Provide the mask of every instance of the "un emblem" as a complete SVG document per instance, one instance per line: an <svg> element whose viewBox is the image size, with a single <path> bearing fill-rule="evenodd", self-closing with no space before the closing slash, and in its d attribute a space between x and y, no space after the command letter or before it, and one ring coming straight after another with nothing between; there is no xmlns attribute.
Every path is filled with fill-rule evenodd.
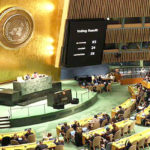
<svg viewBox="0 0 150 150"><path fill-rule="evenodd" d="M17 7L13 7L6 10L1 14L0 19L0 39L1 45L5 47L6 48L11 49L15 49L20 47L24 45L28 42L32 35L33 31L34 23L33 25L33 20L30 14L26 11L22 9Z"/></svg>

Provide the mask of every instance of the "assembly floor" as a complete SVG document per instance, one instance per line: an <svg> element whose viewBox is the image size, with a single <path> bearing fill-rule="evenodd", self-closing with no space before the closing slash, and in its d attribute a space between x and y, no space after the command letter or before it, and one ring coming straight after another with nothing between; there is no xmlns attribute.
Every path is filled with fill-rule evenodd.
<svg viewBox="0 0 150 150"><path fill-rule="evenodd" d="M112 92L108 93L104 92L100 94L98 94L98 101L93 105L89 108L83 111L67 117L53 121L45 123L29 126L28 126L17 128L6 129L0 130L0 133L9 132L15 132L26 129L27 128L31 128L36 131L37 139L40 140L41 140L43 136L47 134L49 132L50 134L51 132L54 137L56 136L56 128L57 124L64 122L68 122L81 119L84 118L86 118L93 115L101 112L105 112L109 114L111 113L111 109L117 106L122 103L130 97L130 95L128 91L128 87L127 85L123 86L117 83L114 83L112 86ZM65 142L65 150L80 150L84 147L77 147L71 143L67 144ZM136 133L140 132L146 129L146 127L137 126L137 124L135 128ZM69 85L72 82L68 82ZM40 109L37 111L41 111Z"/></svg>

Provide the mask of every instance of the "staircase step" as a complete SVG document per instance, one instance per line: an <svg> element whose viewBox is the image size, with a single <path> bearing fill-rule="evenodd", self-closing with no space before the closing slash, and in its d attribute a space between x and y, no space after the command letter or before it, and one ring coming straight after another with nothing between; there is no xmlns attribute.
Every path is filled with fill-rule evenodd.
<svg viewBox="0 0 150 150"><path fill-rule="evenodd" d="M10 126L6 127L0 127L0 129L3 129L10 128Z"/></svg>
<svg viewBox="0 0 150 150"><path fill-rule="evenodd" d="M10 124L10 121L2 121L4 122L0 122L0 125L6 123Z"/></svg>
<svg viewBox="0 0 150 150"><path fill-rule="evenodd" d="M2 121L8 120L7 121L10 119L6 118L2 118L4 119L0 119L0 123Z"/></svg>
<svg viewBox="0 0 150 150"><path fill-rule="evenodd" d="M8 128L12 127L10 125L10 120L8 116L2 116L4 117L0 116L0 129Z"/></svg>
<svg viewBox="0 0 150 150"><path fill-rule="evenodd" d="M10 129L10 124L6 124L8 125L0 125L0 128L8 128L9 127Z"/></svg>
<svg viewBox="0 0 150 150"><path fill-rule="evenodd" d="M8 120L4 119L5 120L0 120L0 122L5 122L9 121L10 122L9 118Z"/></svg>
<svg viewBox="0 0 150 150"><path fill-rule="evenodd" d="M0 116L0 119L5 118L10 118L7 116Z"/></svg>
<svg viewBox="0 0 150 150"><path fill-rule="evenodd" d="M6 125L10 125L10 121L9 123L0 123L0 126Z"/></svg>

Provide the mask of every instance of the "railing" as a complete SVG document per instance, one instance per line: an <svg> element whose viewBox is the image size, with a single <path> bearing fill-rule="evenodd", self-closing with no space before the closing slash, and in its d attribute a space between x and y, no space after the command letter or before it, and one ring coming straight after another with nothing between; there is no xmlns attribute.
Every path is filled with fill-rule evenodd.
<svg viewBox="0 0 150 150"><path fill-rule="evenodd" d="M34 116L41 115L57 111L58 110L53 109L53 107L49 106L47 106L47 100L44 100L44 103L43 101L39 102L36 103L39 103L34 105L34 104L26 106L21 107L23 106L10 107L8 111L9 113L10 119L19 118ZM79 100L79 104L81 104L85 102L89 99L93 97L95 94L95 93L84 89L84 90L80 92L75 90L73 91L72 92L72 98L78 98ZM67 104L65 107L66 109L74 106L70 104Z"/></svg>
<svg viewBox="0 0 150 150"><path fill-rule="evenodd" d="M133 78L144 78L147 73L149 72L150 68L150 67L132 67L130 68L120 68L119 71L122 76L122 79Z"/></svg>
<svg viewBox="0 0 150 150"><path fill-rule="evenodd" d="M104 52L103 55L103 63L109 63L107 64L111 63L118 62L123 62L138 61L143 60L148 61L150 56L150 50L148 49L136 50L137 49L133 50L127 50L123 51L123 50L119 52L119 50L117 53L116 49L113 53L112 50L110 52L109 50Z"/></svg>
<svg viewBox="0 0 150 150"><path fill-rule="evenodd" d="M142 73L138 74L132 74L128 75L130 74L122 76L121 79L136 78L144 78L145 77L145 73Z"/></svg>

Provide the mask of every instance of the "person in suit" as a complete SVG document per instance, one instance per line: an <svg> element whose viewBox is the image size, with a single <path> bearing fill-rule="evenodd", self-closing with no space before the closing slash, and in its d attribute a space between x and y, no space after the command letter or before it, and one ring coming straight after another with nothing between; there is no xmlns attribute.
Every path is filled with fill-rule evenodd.
<svg viewBox="0 0 150 150"><path fill-rule="evenodd" d="M109 83L107 82L109 81L106 81L105 80L103 89L106 93L107 91L107 87Z"/></svg>
<svg viewBox="0 0 150 150"><path fill-rule="evenodd" d="M149 113L145 118L145 126L149 126L150 124L150 111L149 109Z"/></svg>
<svg viewBox="0 0 150 150"><path fill-rule="evenodd" d="M119 114L123 115L125 110L121 107L123 106L119 106L119 110L117 114Z"/></svg>
<svg viewBox="0 0 150 150"><path fill-rule="evenodd" d="M82 130L76 130L75 135L75 142L76 146L82 146Z"/></svg>
<svg viewBox="0 0 150 150"><path fill-rule="evenodd" d="M34 79L39 78L39 74L36 72L35 71L32 75L33 80Z"/></svg>
<svg viewBox="0 0 150 150"><path fill-rule="evenodd" d="M68 131L69 128L70 130L70 126L68 126L66 122L65 122L63 126L61 128L61 132L62 136L65 136L67 131Z"/></svg>
<svg viewBox="0 0 150 150"><path fill-rule="evenodd" d="M102 137L108 141L110 140L109 135L113 133L112 132L108 126L106 129L106 132Z"/></svg>
<svg viewBox="0 0 150 150"><path fill-rule="evenodd" d="M99 119L100 125L101 127L102 122L107 119L106 114L104 114L103 113L102 118Z"/></svg>
<svg viewBox="0 0 150 150"><path fill-rule="evenodd" d="M43 150L48 149L48 147L45 143L44 145L42 141L41 140L37 146L36 146L35 150Z"/></svg>
<svg viewBox="0 0 150 150"><path fill-rule="evenodd" d="M99 121L98 116L96 115L94 115L94 117L91 122L92 123L97 123L95 122Z"/></svg>
<svg viewBox="0 0 150 150"><path fill-rule="evenodd" d="M129 150L129 149L132 145L130 141L128 139L125 144L125 150Z"/></svg>
<svg viewBox="0 0 150 150"><path fill-rule="evenodd" d="M25 80L27 80L31 79L30 75L28 73L25 77Z"/></svg>
<svg viewBox="0 0 150 150"><path fill-rule="evenodd" d="M105 118L109 121L108 122L110 121L110 116L107 114L105 114Z"/></svg>
<svg viewBox="0 0 150 150"><path fill-rule="evenodd" d="M12 140L16 140L17 142L19 137L16 132L11 139Z"/></svg>
<svg viewBox="0 0 150 150"><path fill-rule="evenodd" d="M28 129L26 134L25 135L26 139L27 139L29 135L33 134L33 131L32 133L31 129L32 128Z"/></svg>
<svg viewBox="0 0 150 150"><path fill-rule="evenodd" d="M20 143L18 144L26 144L27 142L27 140L25 136L20 136L22 137L17 139L19 140L16 140Z"/></svg>
<svg viewBox="0 0 150 150"><path fill-rule="evenodd" d="M11 138L7 136L5 137L3 137L1 142L1 146L8 146L10 144Z"/></svg>
<svg viewBox="0 0 150 150"><path fill-rule="evenodd" d="M116 119L117 122L120 121L124 120L124 116L121 114L116 114L115 118L116 116L115 120Z"/></svg>
<svg viewBox="0 0 150 150"><path fill-rule="evenodd" d="M78 127L80 126L78 122L76 121L74 121L74 125L73 123L72 127L76 132L77 128Z"/></svg>
<svg viewBox="0 0 150 150"><path fill-rule="evenodd" d="M49 140L47 141L52 140L54 139L51 133L48 133L46 137L43 137L43 140Z"/></svg>
<svg viewBox="0 0 150 150"><path fill-rule="evenodd" d="M112 127L113 127L112 131L113 135L120 129L115 125L117 124L113 123L112 122Z"/></svg>

